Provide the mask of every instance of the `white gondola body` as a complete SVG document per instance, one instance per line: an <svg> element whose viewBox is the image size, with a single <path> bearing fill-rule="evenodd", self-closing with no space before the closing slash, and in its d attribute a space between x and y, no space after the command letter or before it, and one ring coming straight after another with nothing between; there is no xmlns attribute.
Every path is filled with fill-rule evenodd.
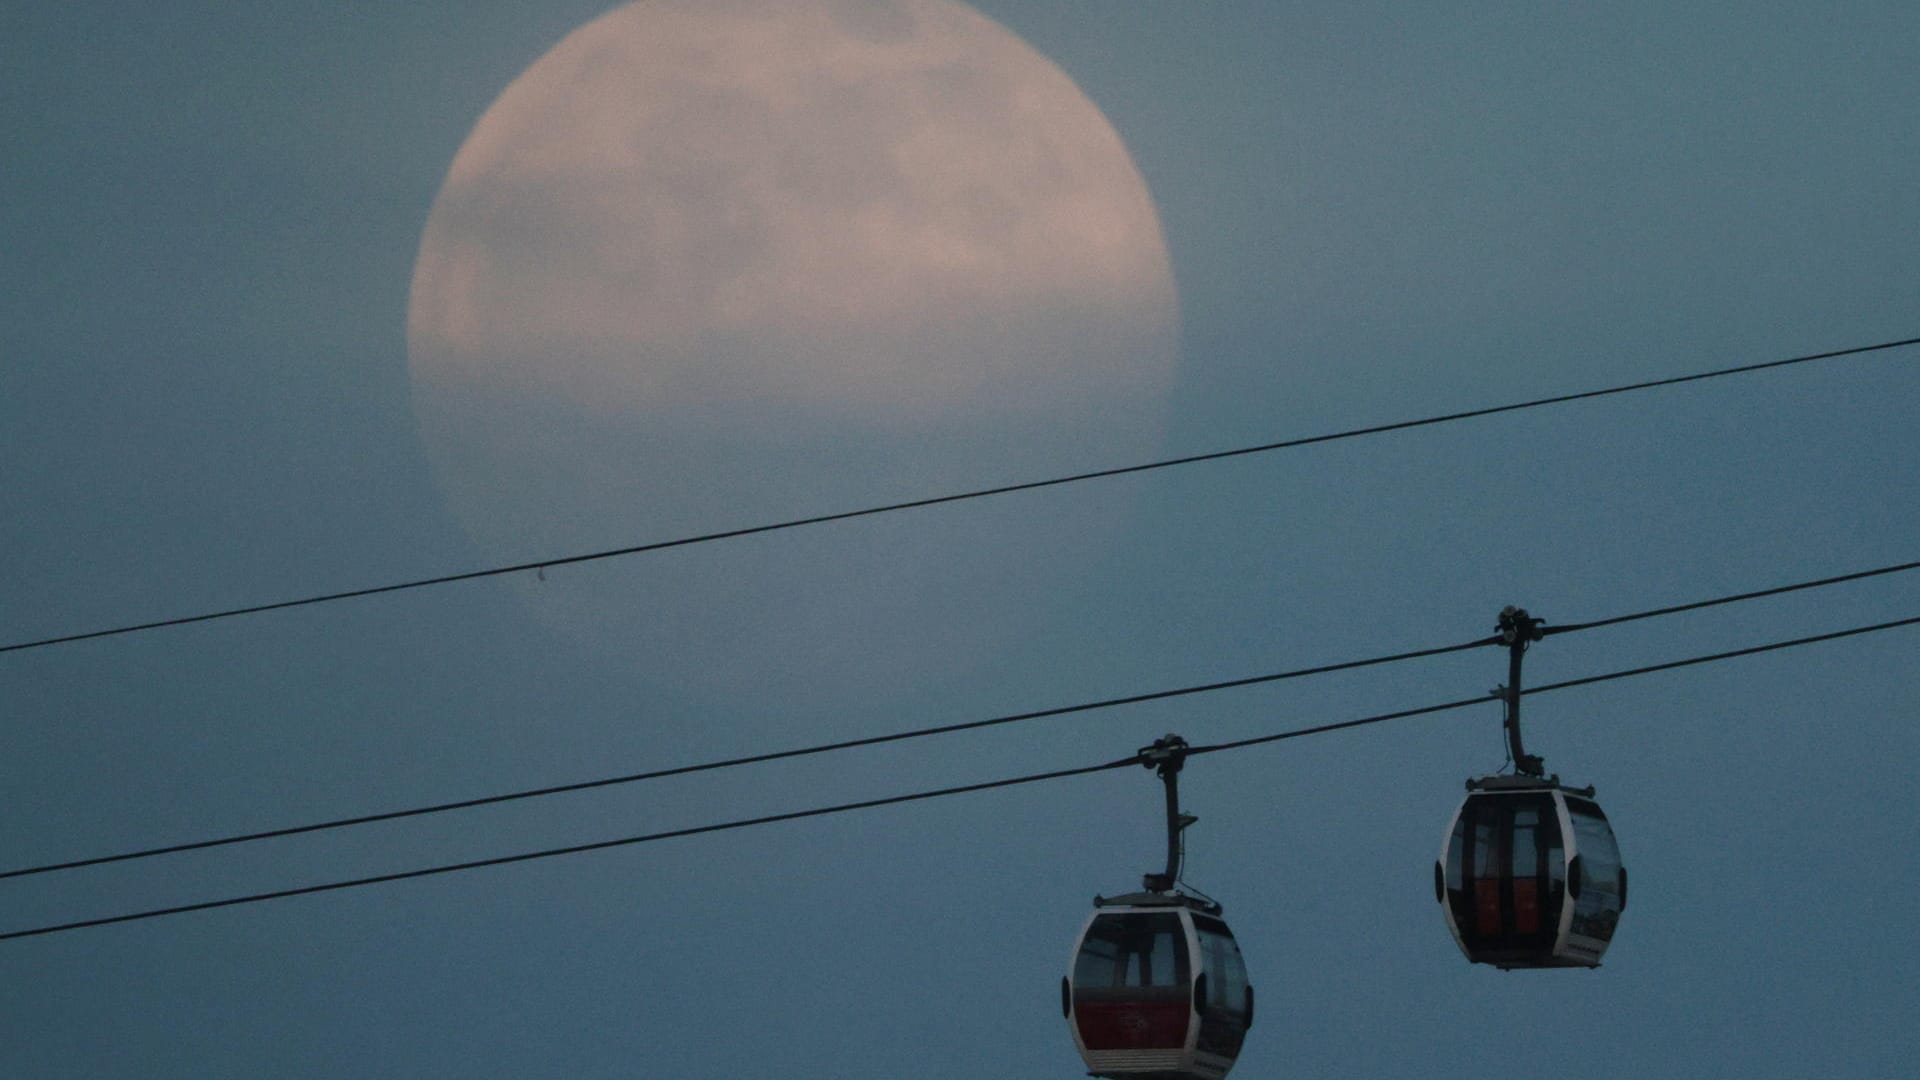
<svg viewBox="0 0 1920 1080"><path fill-rule="evenodd" d="M1077 938L1063 987L1063 1009L1089 1075L1137 1080L1220 1080L1231 1070L1252 1017L1252 994L1236 944L1217 911L1181 895L1145 893L1099 901ZM1151 920L1162 938L1171 927L1178 927L1177 944L1166 938L1176 952L1154 949L1163 972L1142 971L1153 963L1144 950L1107 957L1098 940L1119 925L1135 925Z"/></svg>

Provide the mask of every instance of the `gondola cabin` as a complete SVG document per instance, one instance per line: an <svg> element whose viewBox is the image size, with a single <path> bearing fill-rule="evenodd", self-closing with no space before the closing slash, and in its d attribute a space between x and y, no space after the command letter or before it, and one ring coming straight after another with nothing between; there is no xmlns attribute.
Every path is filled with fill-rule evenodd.
<svg viewBox="0 0 1920 1080"><path fill-rule="evenodd" d="M1219 1080L1231 1069L1253 1017L1253 994L1237 944L1217 904L1175 892L1145 892L1099 899L1076 944L1069 975L1062 980L1062 1007L1090 1076L1155 1080Z"/></svg>
<svg viewBox="0 0 1920 1080"><path fill-rule="evenodd" d="M1469 792L1450 824L1441 858L1434 868L1435 891L1456 942L1469 960L1503 968L1598 967L1626 903L1627 877L1611 827L1589 789L1566 790L1553 780L1529 776L1494 776L1468 782Z"/></svg>

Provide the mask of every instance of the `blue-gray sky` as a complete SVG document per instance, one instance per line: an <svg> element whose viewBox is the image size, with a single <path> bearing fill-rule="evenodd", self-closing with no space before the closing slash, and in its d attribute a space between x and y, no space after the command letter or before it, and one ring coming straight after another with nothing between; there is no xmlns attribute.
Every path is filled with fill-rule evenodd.
<svg viewBox="0 0 1920 1080"><path fill-rule="evenodd" d="M0 864L14 866L1219 679L1479 637L1508 602L1562 623L1915 558L1918 367L1905 351L568 570L617 597L691 581L780 583L724 605L682 649L610 654L535 618L522 585L492 581L0 656ZM1157 201L1181 301L1181 363L1154 452L1188 453L1919 334L1920 13L1907 3L1551 10L1529 5L979 3L1062 68L1113 122ZM0 630L5 642L485 565L435 483L408 386L407 287L431 202L474 121L521 71L608 4L23 4L0 13ZM0 1076L1079 1076L1057 1008L1054 985L1091 895L1126 888L1156 859L1156 787L1129 770L1005 792L0 944ZM1463 778L1502 762L1495 706L1198 760L1186 772L1191 880L1226 903L1262 1001L1237 1078L1501 1074L1548 1065L1573 1076L1905 1076L1916 1053L1918 946L1903 917L1920 880L1909 794L1920 777L1912 630L1534 698L1528 747L1572 781L1597 784L1634 875L1633 904L1600 971L1504 975L1460 958L1431 899L1428 871ZM1472 695L1505 677L1495 651L404 824L0 884L6 929L1108 760L1171 730L1208 742ZM1920 583L1897 578L1547 641L1528 660L1540 682L1920 613ZM826 584L886 575L892 560L973 534L1031 538L1047 558L920 566L907 598L833 632L795 622ZM754 524L807 503L801 494L714 490L703 527ZM1082 468L1067 455L998 462L985 484ZM856 459L833 498L913 496L857 483L884 470ZM606 546L643 541L626 510L607 512Z"/></svg>

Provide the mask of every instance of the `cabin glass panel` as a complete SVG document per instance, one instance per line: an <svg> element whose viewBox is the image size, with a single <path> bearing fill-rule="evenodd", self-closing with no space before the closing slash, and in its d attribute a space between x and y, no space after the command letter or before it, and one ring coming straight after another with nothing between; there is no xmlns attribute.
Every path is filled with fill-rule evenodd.
<svg viewBox="0 0 1920 1080"><path fill-rule="evenodd" d="M1207 994L1196 1049L1230 1058L1237 1056L1249 1025L1246 969L1237 943L1225 923L1217 919L1195 914L1193 920L1200 948L1201 969L1207 978Z"/></svg>
<svg viewBox="0 0 1920 1080"><path fill-rule="evenodd" d="M1127 915L1107 914L1098 916L1089 929L1076 962L1073 983L1076 989L1136 987L1184 988L1188 980L1189 963L1184 932L1178 916L1172 913L1144 913Z"/></svg>
<svg viewBox="0 0 1920 1080"><path fill-rule="evenodd" d="M1621 859L1616 841L1604 814L1596 804L1583 799L1568 798L1566 802L1579 860L1580 886L1574 909L1572 932L1602 942L1610 941L1615 932L1622 905L1620 893Z"/></svg>

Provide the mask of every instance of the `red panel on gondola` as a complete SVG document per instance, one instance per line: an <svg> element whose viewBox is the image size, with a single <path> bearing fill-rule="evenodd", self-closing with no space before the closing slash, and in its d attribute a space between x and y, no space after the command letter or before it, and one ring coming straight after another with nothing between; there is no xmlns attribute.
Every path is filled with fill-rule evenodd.
<svg viewBox="0 0 1920 1080"><path fill-rule="evenodd" d="M1532 935L1540 932L1541 926L1538 882L1530 878L1515 878L1512 884L1514 895L1514 933L1524 935Z"/></svg>
<svg viewBox="0 0 1920 1080"><path fill-rule="evenodd" d="M1476 901L1476 922L1473 932L1484 937L1493 937L1501 932L1500 882L1498 878L1481 878L1474 881L1474 893Z"/></svg>
<svg viewBox="0 0 1920 1080"><path fill-rule="evenodd" d="M1184 998L1158 1002L1118 1001L1104 1002L1081 999L1075 1002L1074 1015L1083 1044L1090 1050L1175 1049L1184 1046L1189 1026L1190 1006Z"/></svg>

